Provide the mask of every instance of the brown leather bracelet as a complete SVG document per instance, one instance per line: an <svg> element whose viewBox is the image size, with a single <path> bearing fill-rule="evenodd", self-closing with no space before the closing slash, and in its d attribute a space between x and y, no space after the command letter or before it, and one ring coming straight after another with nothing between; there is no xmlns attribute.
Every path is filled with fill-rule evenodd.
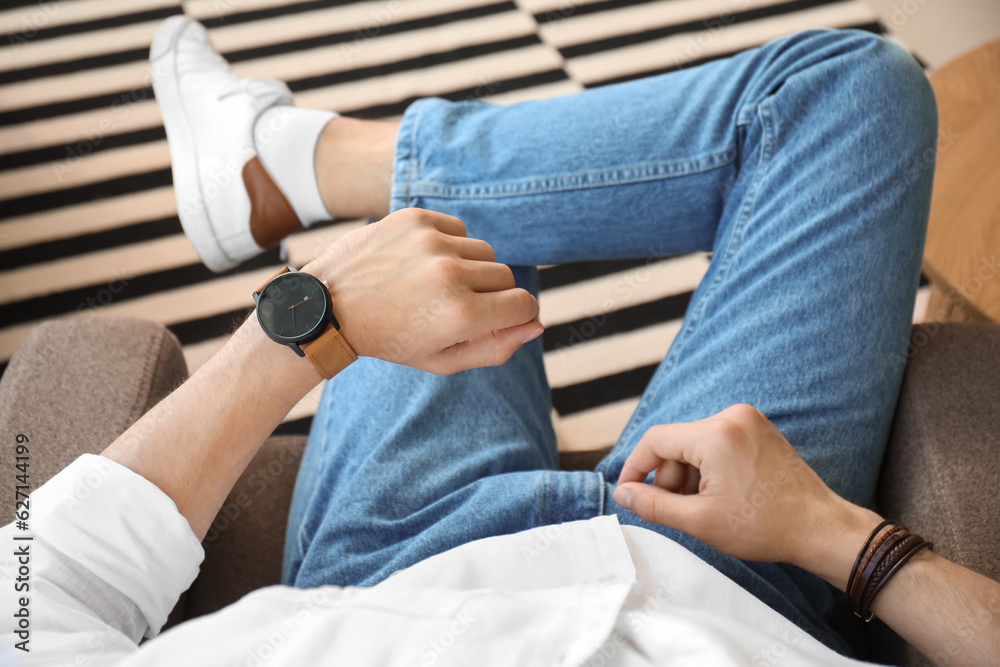
<svg viewBox="0 0 1000 667"><path fill-rule="evenodd" d="M933 547L933 543L926 541L920 535L912 534L907 540L908 544L895 556L891 565L888 570L876 584L873 580L866 589L863 599L861 614L867 623L873 616L870 607L876 597L896 572L907 562L921 550Z"/></svg>
<svg viewBox="0 0 1000 667"><path fill-rule="evenodd" d="M894 521L883 521L871 533L857 556L846 587L846 597L851 611L866 622L870 621L874 616L870 609L874 600L895 573L918 552L925 548L933 548L932 544L916 534L910 533L904 526Z"/></svg>
<svg viewBox="0 0 1000 667"><path fill-rule="evenodd" d="M867 561L870 557L872 552L871 546L877 535L885 528L895 523L889 520L884 520L872 530L861 549L859 551L847 581L846 592L848 599L850 599L854 588L856 587L862 570Z"/></svg>
<svg viewBox="0 0 1000 667"><path fill-rule="evenodd" d="M859 608L861 597L865 587L866 571L877 566L877 560L873 561L876 554L887 540L904 529L902 525L895 521L884 521L872 534L865 546L860 552L856 562L857 570L852 570L852 576L846 592L850 609L853 611Z"/></svg>
<svg viewBox="0 0 1000 667"><path fill-rule="evenodd" d="M868 580L864 582L864 585L857 611L860 616L865 617L867 608L872 598L873 589L879 587L888 573L898 561L900 557L906 553L916 544L923 541L922 537L908 532L906 536L885 553L876 566Z"/></svg>
<svg viewBox="0 0 1000 667"><path fill-rule="evenodd" d="M909 532L900 526L899 529L887 535L872 555L867 561L857 584L852 591L849 601L851 611L863 619L860 613L862 597L874 572L887 554L908 536Z"/></svg>

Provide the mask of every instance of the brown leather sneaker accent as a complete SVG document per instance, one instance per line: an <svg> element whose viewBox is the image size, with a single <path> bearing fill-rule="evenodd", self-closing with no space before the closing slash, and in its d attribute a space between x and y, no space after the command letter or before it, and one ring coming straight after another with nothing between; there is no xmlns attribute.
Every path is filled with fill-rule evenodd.
<svg viewBox="0 0 1000 667"><path fill-rule="evenodd" d="M255 242L263 248L268 248L294 232L300 230L302 226L296 214L286 198L265 169L258 157L254 156L245 165L242 172L243 181L249 196L251 205L250 222L250 230Z"/></svg>

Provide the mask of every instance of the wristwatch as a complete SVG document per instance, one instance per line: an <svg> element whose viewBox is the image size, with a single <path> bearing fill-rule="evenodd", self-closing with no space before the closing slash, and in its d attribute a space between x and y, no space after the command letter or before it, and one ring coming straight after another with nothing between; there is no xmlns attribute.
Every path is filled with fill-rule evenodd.
<svg viewBox="0 0 1000 667"><path fill-rule="evenodd" d="M327 283L310 274L297 271L286 266L268 280L252 294L257 307L257 318L265 334L274 341L289 346L297 355L307 357L325 379L330 379L357 359L357 355L339 332L340 325L333 313L332 301Z"/></svg>

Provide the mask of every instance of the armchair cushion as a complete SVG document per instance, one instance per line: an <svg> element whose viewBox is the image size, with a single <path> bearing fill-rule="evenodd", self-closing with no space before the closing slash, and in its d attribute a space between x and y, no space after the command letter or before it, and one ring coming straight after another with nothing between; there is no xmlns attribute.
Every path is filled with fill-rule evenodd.
<svg viewBox="0 0 1000 667"><path fill-rule="evenodd" d="M876 506L881 515L894 518L934 543L935 552L994 580L1000 580L1000 541L997 537L1000 526L1000 420L1000 324L925 323L913 328L910 352L877 491ZM920 654L881 623L873 623L869 637L872 659L902 665L926 664Z"/></svg>
<svg viewBox="0 0 1000 667"><path fill-rule="evenodd" d="M996 488L1000 478L1000 324L932 324L915 326L912 338L912 352L906 370L878 487L877 503L880 513L897 519L935 543L935 552L995 580L1000 579L1000 542L997 537L1000 526L1000 496Z"/></svg>
<svg viewBox="0 0 1000 667"><path fill-rule="evenodd" d="M0 382L0 438L11 444L18 433L27 434L31 450L30 487L36 489L83 453L99 453L187 377L187 370L180 346L175 337L160 324L136 319L116 318L79 318L46 322L34 328L15 352ZM14 507L12 485L0 485L0 502L5 507Z"/></svg>

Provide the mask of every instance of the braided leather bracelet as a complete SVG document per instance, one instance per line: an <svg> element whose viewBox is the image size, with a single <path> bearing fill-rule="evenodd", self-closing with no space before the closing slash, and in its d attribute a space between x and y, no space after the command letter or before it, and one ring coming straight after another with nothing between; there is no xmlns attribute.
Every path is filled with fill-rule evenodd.
<svg viewBox="0 0 1000 667"><path fill-rule="evenodd" d="M870 607L875 598L892 576L911 558L922 549L933 547L932 543L925 541L921 536L911 533L896 521L883 521L872 531L858 555L849 577L846 591L849 605L853 613L867 622L873 617Z"/></svg>
<svg viewBox="0 0 1000 667"><path fill-rule="evenodd" d="M893 575L911 558L924 548L932 548L934 544L917 535L911 533L910 538L916 538L916 540L900 553L892 563L884 577L878 582L870 582L866 589L865 597L859 615L869 621L874 616L869 607L874 599Z"/></svg>
<svg viewBox="0 0 1000 667"><path fill-rule="evenodd" d="M884 520L871 532L856 559L849 577L846 592L849 606L852 610L859 606L862 592L864 587L859 584L865 566L887 537L902 529L901 525L889 520Z"/></svg>

